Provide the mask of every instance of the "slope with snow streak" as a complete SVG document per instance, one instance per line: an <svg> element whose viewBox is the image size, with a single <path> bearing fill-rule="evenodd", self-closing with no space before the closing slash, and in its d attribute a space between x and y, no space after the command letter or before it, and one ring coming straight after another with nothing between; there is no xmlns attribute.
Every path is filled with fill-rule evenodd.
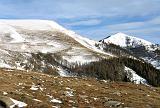
<svg viewBox="0 0 160 108"><path fill-rule="evenodd" d="M17 107L22 108L27 106L27 104L23 102L15 100L16 99L9 98L15 103L9 107L12 108L13 108Z"/></svg>
<svg viewBox="0 0 160 108"><path fill-rule="evenodd" d="M64 32L73 38L78 42L85 46L86 47L96 52L100 53L110 56L114 57L112 56L115 56L109 53L106 53L99 49L98 50L96 46L95 48L95 44L97 43L99 43L93 40L91 40L87 38L82 37L74 32L73 31L69 31L65 30Z"/></svg>
<svg viewBox="0 0 160 108"><path fill-rule="evenodd" d="M68 30L64 28L55 22L54 21L42 20L0 20L0 22L1 22L6 25L8 25L8 27L12 27L12 26L14 27L23 29L28 30L43 30L41 31L45 30L58 31L64 33L69 36L76 40L78 42L86 47L99 53L107 54L107 53L103 52L104 51L98 50L95 46L95 45L97 42L93 40L91 40L87 38L85 38L81 36L70 30ZM17 36L19 36L16 38L22 38L17 32ZM107 55L114 56L109 54ZM3 31L5 31L4 28Z"/></svg>
<svg viewBox="0 0 160 108"><path fill-rule="evenodd" d="M7 36L5 35L2 37L1 38L1 42L3 42L3 39L7 38L11 40L12 40L11 43L16 42L14 43L19 42L23 42L24 40L24 38L23 37L19 35L20 34L16 32L16 29L11 26L9 26L4 23L0 22L1 27L0 25L0 31L1 35L4 34L7 34Z"/></svg>
<svg viewBox="0 0 160 108"><path fill-rule="evenodd" d="M128 76L129 78L130 76L130 80L137 84L143 84L148 85L147 82L147 80L136 74L136 72L131 69L127 67L125 67L125 71L127 72Z"/></svg>
<svg viewBox="0 0 160 108"><path fill-rule="evenodd" d="M33 54L38 54L39 52L44 53L58 54L63 59L69 62L71 65L77 63L86 63L94 61L98 61L101 56L110 57L114 55L112 55L104 52L96 48L95 45L96 41L90 40L86 38L84 38L72 31L66 29L61 26L55 22L51 21L43 20L0 20L0 50L3 50L0 53L1 58L0 59L0 67L11 68L22 69L22 70L26 67L32 69L33 69L37 66L34 66L33 62L36 63L42 67L38 67L43 69L47 65L50 67L54 67L56 66L49 66L52 65L53 64L46 64L42 62L44 61L34 60L37 59L32 57Z"/></svg>
<svg viewBox="0 0 160 108"><path fill-rule="evenodd" d="M0 20L0 25L1 23L0 30L0 38L1 42L0 47L3 49L14 51L23 52L55 52L57 51L56 48L59 51L68 48L68 47L62 44L65 44L58 41L49 39L48 39L42 36L43 37L33 36L37 34L35 33L29 34L31 35L25 34L32 31L38 32L37 33L39 36L38 31L44 32L42 31L55 31L60 29L61 31L62 27L55 23L50 21L36 20ZM54 25L52 26L52 27L48 24L50 23ZM53 27L54 26L54 29Z"/></svg>

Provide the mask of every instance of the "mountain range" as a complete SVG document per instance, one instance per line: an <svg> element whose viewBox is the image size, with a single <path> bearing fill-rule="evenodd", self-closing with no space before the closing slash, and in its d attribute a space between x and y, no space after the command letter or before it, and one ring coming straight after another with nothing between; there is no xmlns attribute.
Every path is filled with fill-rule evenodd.
<svg viewBox="0 0 160 108"><path fill-rule="evenodd" d="M61 26L55 22L51 21L43 20L0 20L1 27L0 28L0 43L1 41L0 48L1 52L0 67L3 68L18 69L22 70L44 72L52 74L58 74L62 76L74 76L78 74L74 72L73 73L71 68L75 67L78 63L80 65L89 64L92 62L97 62L103 59L109 59L118 57L116 53L117 50L109 45L113 44L121 48L120 51L125 53L120 55L126 57L126 53L133 58L141 59L148 63L153 65L156 69L160 69L160 58L159 53L160 47L158 44L154 44L145 40L131 36L121 33L117 33L101 40L99 42L85 38L79 35L72 31L66 29ZM139 81L145 79L138 75L132 68L132 76L136 75L138 79L132 78ZM107 49L115 49L115 53ZM109 51L105 51L105 48Z"/></svg>
<svg viewBox="0 0 160 108"><path fill-rule="evenodd" d="M65 28L53 21L43 20L0 20L0 68L7 72L18 71L22 71L26 74L28 72L44 73L51 76L55 76L69 78L69 77L78 78L94 78L98 80L122 82L129 82L135 84L143 84L149 86L160 86L160 45L132 36L122 33L117 33L113 35L107 37L99 41L92 40L84 37L77 34L73 31L65 29Z"/></svg>

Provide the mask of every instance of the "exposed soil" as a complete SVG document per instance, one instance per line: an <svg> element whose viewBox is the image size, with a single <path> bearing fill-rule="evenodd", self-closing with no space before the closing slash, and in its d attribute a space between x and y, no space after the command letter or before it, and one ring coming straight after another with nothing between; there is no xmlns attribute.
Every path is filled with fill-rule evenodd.
<svg viewBox="0 0 160 108"><path fill-rule="evenodd" d="M115 106L121 108L125 107L134 108L160 108L160 88L156 88L148 86L142 85L138 85L130 83L114 82L105 81L101 81L91 78L71 78L57 77L41 73L34 72L30 72L14 70L1 69L0 72L0 95L10 97L15 99L26 103L27 104L27 108L109 108L110 106L115 107Z"/></svg>

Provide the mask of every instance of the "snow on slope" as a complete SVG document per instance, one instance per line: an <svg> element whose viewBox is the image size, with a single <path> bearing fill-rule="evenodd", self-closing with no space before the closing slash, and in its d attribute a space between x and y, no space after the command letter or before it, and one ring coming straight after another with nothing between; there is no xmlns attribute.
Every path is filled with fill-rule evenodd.
<svg viewBox="0 0 160 108"><path fill-rule="evenodd" d="M60 76L65 77L75 77L76 75L70 72L69 72L61 67L57 67L58 73Z"/></svg>
<svg viewBox="0 0 160 108"><path fill-rule="evenodd" d="M145 51L144 51L138 53L142 55L138 55L139 57L143 59L147 62L152 64L156 69L160 69L160 59L156 53L154 51L158 49L159 51L160 47L160 46L156 44L150 42L143 39L142 39L132 36L127 35L123 33L118 33L114 35L112 35L108 37L103 40L101 40L101 42L110 43L114 43L112 44L118 45L122 47L127 47L127 45L130 49L130 47L133 48L137 47L137 49L140 48L136 46L143 46L145 47ZM134 51L133 53L135 53Z"/></svg>
<svg viewBox="0 0 160 108"><path fill-rule="evenodd" d="M96 46L95 48L95 44L98 42L81 36L77 34L73 31L65 29L65 28L62 27L58 30L62 30L60 31L66 34L74 39L81 44L87 48L99 53L105 54L109 56L114 56L111 54L103 52L105 51L99 50ZM53 23L49 24L52 26L50 27L55 27L51 24Z"/></svg>
<svg viewBox="0 0 160 108"><path fill-rule="evenodd" d="M65 31L65 33L66 33L80 43L86 47L96 52L108 55L109 56L113 56L111 57L115 56L109 53L105 53L105 52L101 50L96 47L95 46L95 45L97 42L93 40L91 40L87 38L82 37L74 32L72 31L67 32L69 31Z"/></svg>
<svg viewBox="0 0 160 108"><path fill-rule="evenodd" d="M123 33L118 33L114 35L112 35L109 37L103 40L104 42L108 43L112 43L120 46L123 47L131 46L134 47L139 45L148 46L152 45L152 43L150 42L136 37L127 35ZM128 43L128 45L126 44ZM128 39L128 42L127 41Z"/></svg>
<svg viewBox="0 0 160 108"><path fill-rule="evenodd" d="M74 39L81 44L87 48L88 48L96 52L105 54L110 56L114 56L113 55L106 53L96 48L95 45L97 42L93 40L91 40L87 38L85 38L79 35L72 31L66 29L61 26L55 22L54 21L42 20L0 20L0 24L3 24L0 29L0 32L6 32L10 33L12 38L17 39L12 41L15 42L24 42L25 39L18 33L16 31L14 28L14 27L19 28L26 30L47 30L58 31L66 34ZM5 31L9 29L10 29L10 31Z"/></svg>
<svg viewBox="0 0 160 108"><path fill-rule="evenodd" d="M14 99L10 98L11 100L11 102L12 100L14 104L9 107L12 108L16 108L14 107L23 108L27 106L27 104L26 103L19 101L18 101Z"/></svg>
<svg viewBox="0 0 160 108"><path fill-rule="evenodd" d="M45 53L59 53L60 56L64 59L73 64L77 62L80 63L86 63L99 60L99 55L102 54L101 56L106 55L105 57L109 57L114 55L112 55L104 52L96 48L94 44L98 42L83 37L79 35L72 31L66 29L61 26L55 22L54 21L42 20L0 20L0 52L0 67L3 68L14 68L23 70L24 67L21 66L21 64L27 64L31 65L29 67L33 69L34 68L33 64L30 64L29 60L32 59L32 53L36 54L40 52Z"/></svg>
<svg viewBox="0 0 160 108"><path fill-rule="evenodd" d="M131 69L127 67L125 67L125 71L127 72L128 76L132 78L130 80L134 82L136 84L141 84L139 83L147 85L147 80L136 74L136 72ZM130 75L131 75L132 76L130 76Z"/></svg>
<svg viewBox="0 0 160 108"><path fill-rule="evenodd" d="M67 54L63 56L63 59L67 60L69 63L74 64L74 63L83 64L95 61L99 61L99 58L98 58L94 56L92 56L88 53L87 52L84 48L73 47L71 50L66 53Z"/></svg>
<svg viewBox="0 0 160 108"><path fill-rule="evenodd" d="M151 63L155 68L160 70L160 60L155 60L157 59L146 57L141 58L149 63Z"/></svg>
<svg viewBox="0 0 160 108"><path fill-rule="evenodd" d="M23 37L18 34L20 33L17 33L15 29L11 26L9 26L2 22L0 22L0 26L1 24L0 28L0 32L3 33L9 33L11 38L13 39L11 42L11 43L16 42L14 43L19 42L23 42L24 40L24 38ZM2 38L1 41L3 41Z"/></svg>
<svg viewBox="0 0 160 108"><path fill-rule="evenodd" d="M54 21L44 20L0 20L0 22L6 25L15 27L22 28L28 30L61 30L61 31L65 30L64 28L55 22Z"/></svg>

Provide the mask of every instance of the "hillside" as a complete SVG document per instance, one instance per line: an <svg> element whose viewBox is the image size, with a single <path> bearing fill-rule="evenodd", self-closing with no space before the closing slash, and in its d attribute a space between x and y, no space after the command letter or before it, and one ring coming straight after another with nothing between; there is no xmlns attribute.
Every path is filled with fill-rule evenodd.
<svg viewBox="0 0 160 108"><path fill-rule="evenodd" d="M85 38L79 35L72 31L66 29L60 25L53 21L43 20L0 20L1 27L0 28L0 68L16 69L20 70L29 71L42 72L51 75L68 77L75 76L90 77L114 81L130 81L130 82L150 84L154 86L159 86L159 80L157 70L148 64L144 65L143 66L143 62L152 63L150 59L151 57L154 61L154 65L158 70L159 60L159 56L155 56L159 53L157 52L158 46L153 49L153 44L147 41L131 36L122 33L118 33L103 40L99 42ZM119 59L119 57L130 58L135 58L142 61L138 63L143 67L136 68L131 64L125 63ZM140 47L144 47L146 50L137 51ZM144 74L149 73L146 75ZM115 45L121 45L119 46ZM153 52L156 51L156 53Z"/></svg>
<svg viewBox="0 0 160 108"><path fill-rule="evenodd" d="M153 43L150 42L143 39L138 38L133 36L130 36L126 34L119 32L121 33L117 33L113 35L109 36L106 38L100 41L102 41L108 43L112 43L118 45L122 47L130 47L128 46L135 47L141 45L145 46L149 46L153 44Z"/></svg>
<svg viewBox="0 0 160 108"><path fill-rule="evenodd" d="M99 80L88 78L78 78L70 77L66 78L62 77L57 77L50 75L34 72L30 72L14 70L2 69L0 71L0 77L1 75L0 82L1 82L0 87L0 99L1 101L2 97L5 102L9 102L9 100L4 98L3 96L17 100L24 103L19 104L21 103L14 104L19 106L22 105L26 105L27 108L44 108L75 107L83 108L85 107L108 108L112 106L112 107L116 107L120 108L124 107L145 108L151 108L149 107L159 108L160 106L160 102L159 104L160 99L159 94L160 96L160 89L149 86L132 84L133 83L112 82L105 80Z"/></svg>
<svg viewBox="0 0 160 108"><path fill-rule="evenodd" d="M100 41L103 45L104 43L108 44L112 44L117 45L125 49L129 52L142 59L149 63L151 63L155 68L160 69L160 56L155 52L160 50L160 45L152 43L143 39L135 37L136 36L132 36L122 33L116 33L116 34L109 36L108 37L101 40Z"/></svg>
<svg viewBox="0 0 160 108"><path fill-rule="evenodd" d="M37 59L34 55L38 55L40 53L47 54L49 53L53 55L50 59L54 59L55 61L59 63L63 63L67 62L69 66L74 64L77 63L86 63L94 61L97 61L103 57L107 58L113 55L111 55L102 51L97 49L95 46L96 41L91 40L80 36L72 31L66 29L61 26L55 22L54 21L40 20L0 20L1 27L0 28L0 66L2 68L7 68L25 70L30 70L44 72L48 72L48 70L54 70L59 69L60 65L54 65L48 62L46 63L44 58ZM54 55L56 55L56 59L55 57Z"/></svg>
<svg viewBox="0 0 160 108"><path fill-rule="evenodd" d="M15 108L13 107L42 108L66 108L70 107L75 108L93 107L98 108L106 108L113 107L124 108L122 107L148 108L152 107L156 108L160 107L160 89L155 87L160 87L160 72L159 68L160 64L159 59L160 61L159 45L153 44L151 42L121 33L108 37L98 42L81 36L72 31L65 29L54 21L42 20L0 20L0 83L0 105L6 107Z"/></svg>

